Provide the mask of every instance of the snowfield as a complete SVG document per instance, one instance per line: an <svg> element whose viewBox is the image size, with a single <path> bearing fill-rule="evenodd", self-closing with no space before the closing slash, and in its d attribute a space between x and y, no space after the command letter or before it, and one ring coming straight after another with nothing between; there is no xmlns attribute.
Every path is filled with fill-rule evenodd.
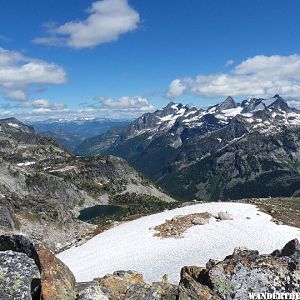
<svg viewBox="0 0 300 300"><path fill-rule="evenodd" d="M172 283L178 283L181 267L188 265L204 266L209 259L224 259L227 255L231 254L236 246L243 246L258 250L262 253L270 253L274 250L282 248L289 240L300 237L300 229L284 225L276 225L269 215L259 212L255 206L249 204L216 202L188 206L148 216L122 224L96 236L81 246L70 248L57 256L70 267L78 282L89 281L93 279L118 270L134 270L143 274L147 282L160 281L161 277L167 273ZM209 224L194 226L187 230L182 238L164 238L154 237L152 228L175 216L207 211L215 215L221 211L226 211L233 216L233 220L217 222L215 218L211 218Z"/></svg>

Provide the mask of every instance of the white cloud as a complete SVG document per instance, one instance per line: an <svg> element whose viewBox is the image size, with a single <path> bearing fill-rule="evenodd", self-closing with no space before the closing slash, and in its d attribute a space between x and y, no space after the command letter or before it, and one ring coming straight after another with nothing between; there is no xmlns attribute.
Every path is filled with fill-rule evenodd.
<svg viewBox="0 0 300 300"><path fill-rule="evenodd" d="M283 56L276 55L270 56L259 55L248 59L235 66L232 70L226 73L220 73L205 75L200 74L194 78L188 78L176 79L171 82L167 96L171 98L177 97L184 93L188 93L200 95L209 98L221 96L243 96L268 97L277 94L298 99L300 99L300 55ZM174 81L176 86L181 87L174 90Z"/></svg>
<svg viewBox="0 0 300 300"><path fill-rule="evenodd" d="M119 119L130 119L138 117L144 113L154 111L155 107L149 103L148 99L138 96L133 97L122 97L118 99L107 98L99 97L95 98L92 102L83 104L78 108L72 109L68 108L65 104L57 102L53 102L47 99L37 99L32 101L18 102L11 102L0 104L0 118L12 116L22 119L31 119L64 118L93 117Z"/></svg>
<svg viewBox="0 0 300 300"><path fill-rule="evenodd" d="M15 51L6 50L0 47L0 90L7 99L22 101L27 100L28 91L32 85L36 85L61 84L66 82L66 73L63 68L55 64L52 64L44 61L26 57Z"/></svg>
<svg viewBox="0 0 300 300"><path fill-rule="evenodd" d="M186 84L181 80L179 79L175 79L170 83L168 92L167 92L166 96L171 99L175 98L181 95L187 88ZM186 81L187 79L183 80Z"/></svg>
<svg viewBox="0 0 300 300"><path fill-rule="evenodd" d="M234 64L234 60L233 59L229 59L225 64L225 68L226 67L230 66Z"/></svg>
<svg viewBox="0 0 300 300"><path fill-rule="evenodd" d="M129 5L127 0L101 0L92 3L91 7L87 10L88 16L84 21L71 21L57 27L52 27L48 30L49 36L45 37L41 37L34 39L34 43L44 44L52 46L66 46L79 49L82 48L93 47L105 43L114 41L118 39L120 35L132 31L136 29L140 20L139 14Z"/></svg>
<svg viewBox="0 0 300 300"><path fill-rule="evenodd" d="M103 108L118 109L129 109L146 110L150 110L154 108L149 102L146 98L138 96L130 97L125 96L118 99L106 98L101 98L99 99Z"/></svg>

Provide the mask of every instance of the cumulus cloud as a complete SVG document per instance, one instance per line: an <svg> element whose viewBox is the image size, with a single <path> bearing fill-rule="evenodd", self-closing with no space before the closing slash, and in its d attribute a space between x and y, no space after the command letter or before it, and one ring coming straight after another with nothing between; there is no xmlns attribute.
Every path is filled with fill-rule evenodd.
<svg viewBox="0 0 300 300"><path fill-rule="evenodd" d="M36 119L59 118L69 118L92 117L104 118L121 119L130 119L138 117L144 113L154 111L155 107L149 103L148 99L138 96L133 97L122 97L117 99L97 97L91 102L81 104L80 107L72 109L68 108L65 104L57 102L53 102L47 99L38 99L30 101L20 102L9 102L0 104L0 118L12 116L22 119L29 119L31 120Z"/></svg>
<svg viewBox="0 0 300 300"><path fill-rule="evenodd" d="M188 80L189 79L180 80L182 79L176 79L172 81L169 86L169 89L166 96L171 99L175 98L181 95L187 89L187 85L186 84Z"/></svg>
<svg viewBox="0 0 300 300"><path fill-rule="evenodd" d="M176 79L171 82L167 94L169 98L177 97L184 93L196 94L205 97L210 98L222 96L239 96L268 97L277 94L298 99L300 100L300 55L283 56L277 55L269 56L259 55L245 60L226 73L207 74L209 75L200 74L194 78L188 78Z"/></svg>
<svg viewBox="0 0 300 300"><path fill-rule="evenodd" d="M135 30L138 26L140 19L139 13L136 11L129 5L127 0L101 0L92 3L91 7L87 10L88 16L84 21L71 21L59 26L49 26L48 31L49 35L45 37L40 37L33 40L35 43L53 46L66 46L79 49L82 48L92 47L117 40L120 35Z"/></svg>
<svg viewBox="0 0 300 300"><path fill-rule="evenodd" d="M102 108L119 109L130 109L139 110L143 111L143 110L147 111L155 108L149 103L149 102L146 98L138 96L130 97L125 96L118 99L106 98L99 98L100 103L101 101Z"/></svg>
<svg viewBox="0 0 300 300"><path fill-rule="evenodd" d="M49 63L42 60L39 60L23 56L21 53L0 48L0 90L7 99L22 101L27 100L30 88L34 85L41 86L51 84L61 84L66 82L66 73L63 68L55 64Z"/></svg>

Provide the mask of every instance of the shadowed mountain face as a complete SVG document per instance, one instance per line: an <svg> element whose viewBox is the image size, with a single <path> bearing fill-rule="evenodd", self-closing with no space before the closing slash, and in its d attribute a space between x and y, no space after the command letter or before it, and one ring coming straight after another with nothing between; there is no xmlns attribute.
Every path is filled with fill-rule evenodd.
<svg viewBox="0 0 300 300"><path fill-rule="evenodd" d="M90 156L101 154L111 154L125 158L132 165L156 181L175 197L186 200L195 198L208 200L225 199L236 199L246 197L295 196L300 194L300 111L289 107L286 101L276 94L271 99L248 99L239 104L229 97L223 102L204 110L186 105L171 103L164 108L153 113L145 114L127 126L113 129L105 134L86 140L75 150L80 154Z"/></svg>

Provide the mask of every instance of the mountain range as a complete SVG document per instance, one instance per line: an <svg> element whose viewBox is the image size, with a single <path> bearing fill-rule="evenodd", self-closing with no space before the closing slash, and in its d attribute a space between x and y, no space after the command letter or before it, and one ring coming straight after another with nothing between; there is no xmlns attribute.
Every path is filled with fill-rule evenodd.
<svg viewBox="0 0 300 300"><path fill-rule="evenodd" d="M94 118L76 118L56 119L52 119L40 121L36 121L28 122L28 125L30 125L39 133L44 136L53 138L61 143L65 146L72 151L82 143L85 139L102 134L106 132L110 129L114 127L123 126L128 124L130 122L127 120L120 120L106 119Z"/></svg>
<svg viewBox="0 0 300 300"><path fill-rule="evenodd" d="M88 231L94 229L92 225L79 221L77 217L82 209L97 205L118 203L125 198L127 206L138 201L147 201L158 205L162 202L170 202L174 201L149 180L129 166L125 160L113 156L81 157L72 155L66 148L53 139L41 136L31 127L13 118L0 120L0 233L2 229L2 219L11 221L5 223L15 224L15 228L41 243L44 243L54 250L59 245L78 239ZM10 212L14 221L8 216Z"/></svg>
<svg viewBox="0 0 300 300"><path fill-rule="evenodd" d="M181 200L201 199L206 200L217 200L236 199L252 197L287 196L295 196L300 195L300 111L295 108L290 107L282 97L276 95L270 99L256 98L249 98L237 104L231 96L222 102L207 109L200 109L188 105L176 104L172 102L165 107L152 113L146 113L128 125L111 129L106 133L86 140L75 150L78 155L93 156L100 154L111 154L124 158L133 166L148 176L165 189L173 196Z"/></svg>

